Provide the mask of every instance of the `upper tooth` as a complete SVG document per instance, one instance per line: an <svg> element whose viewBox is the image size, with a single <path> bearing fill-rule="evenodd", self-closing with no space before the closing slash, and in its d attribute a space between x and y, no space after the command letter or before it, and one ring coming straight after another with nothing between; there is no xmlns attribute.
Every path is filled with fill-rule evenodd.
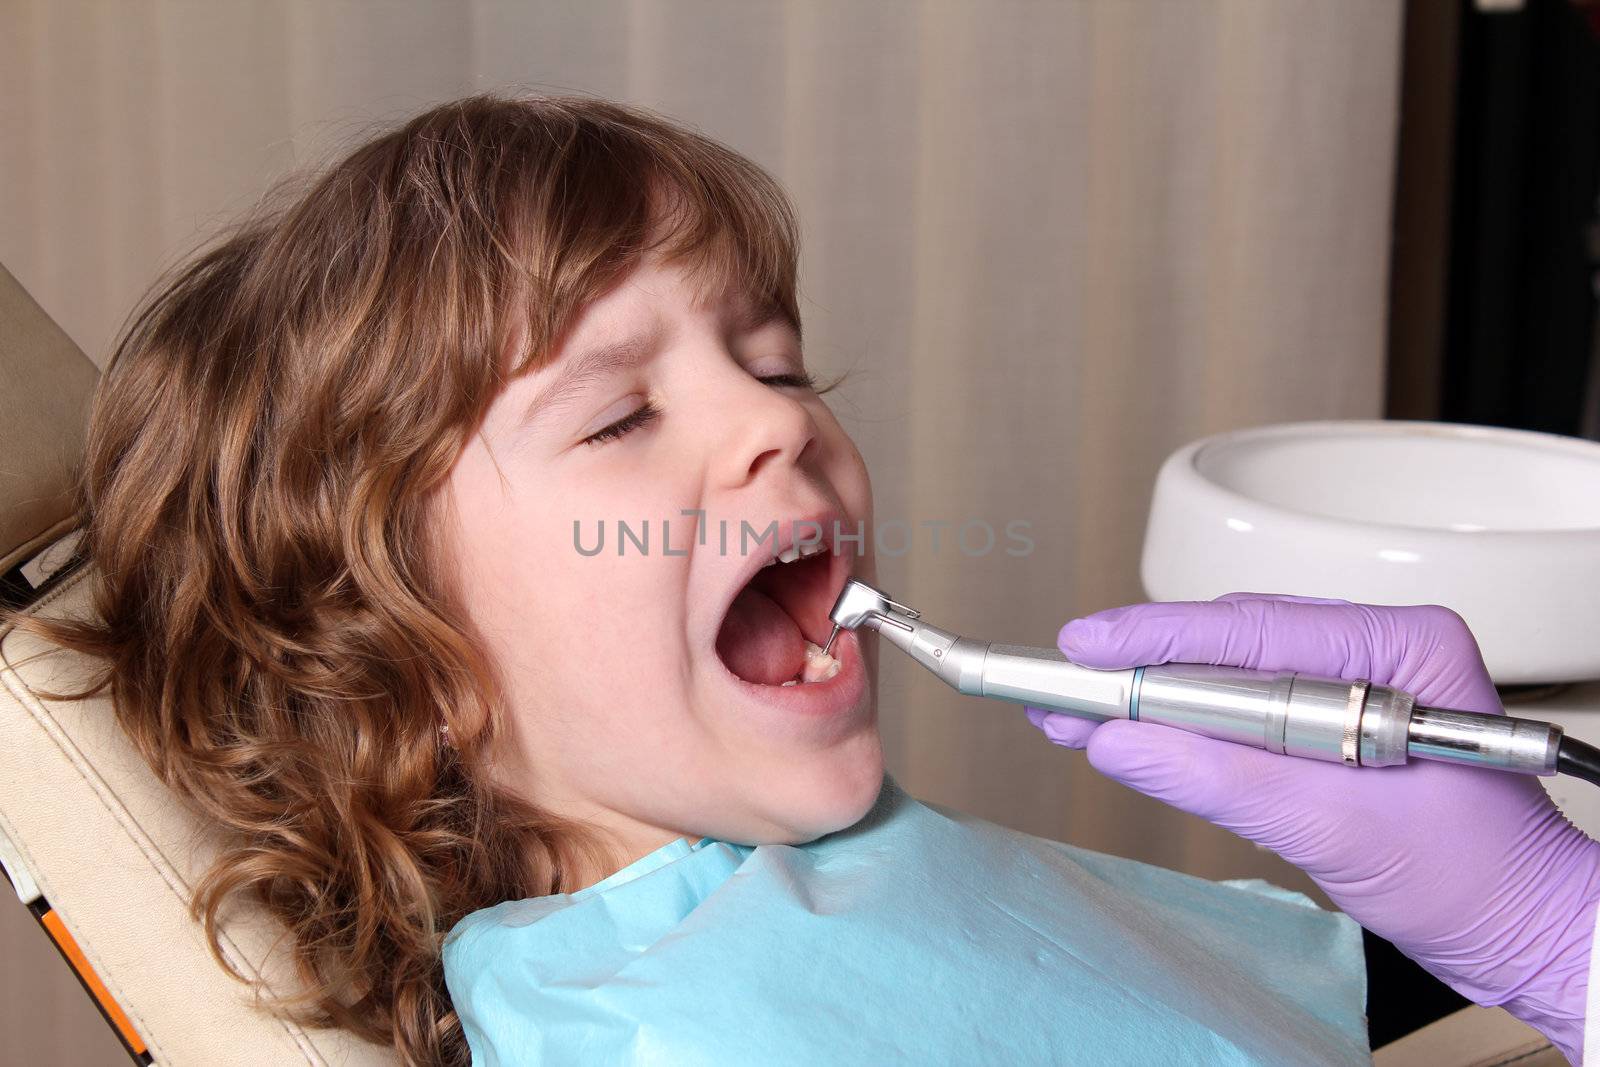
<svg viewBox="0 0 1600 1067"><path fill-rule="evenodd" d="M820 543L802 545L797 544L791 545L781 551L762 567L771 566L777 563L789 563L801 558L807 558L828 551L827 545Z"/></svg>

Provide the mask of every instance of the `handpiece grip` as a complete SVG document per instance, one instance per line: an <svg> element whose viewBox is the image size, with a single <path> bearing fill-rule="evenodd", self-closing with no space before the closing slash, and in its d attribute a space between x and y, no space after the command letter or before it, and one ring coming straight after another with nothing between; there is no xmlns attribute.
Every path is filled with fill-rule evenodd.
<svg viewBox="0 0 1600 1067"><path fill-rule="evenodd" d="M1201 735L1279 753L1354 766L1394 766L1416 757L1537 775L1554 775L1562 728L1538 721L1414 706L1412 695L1386 686L1275 671L1197 664L1173 663L1121 670L1098 670L1071 663L1058 650L1012 645L983 645L956 637L941 652L946 680L962 692L1049 709L1100 721L1118 717L1157 723Z"/></svg>
<svg viewBox="0 0 1600 1067"><path fill-rule="evenodd" d="M1395 766L1415 757L1539 775L1555 775L1562 731L1559 726L1534 720L1416 707L1411 694L1371 682L1320 678L1287 671L1270 671L1202 664L1172 663L1117 670L1099 670L1072 663L1058 649L982 643L919 621L915 626L885 618L877 632L960 692L1038 707L1099 721L1121 718L1162 724L1196 734L1285 754L1354 766Z"/></svg>
<svg viewBox="0 0 1600 1067"><path fill-rule="evenodd" d="M1286 671L1268 671L1198 664L1166 664L1144 668L1132 717L1279 753L1356 766L1387 766L1405 763L1407 758L1407 732L1413 699L1403 692L1367 682L1319 678Z"/></svg>
<svg viewBox="0 0 1600 1067"><path fill-rule="evenodd" d="M1275 752L1355 765L1386 765L1405 762L1410 697L1385 687L1298 676L1291 672L1179 663L1118 670L1097 670L1072 663L1056 649L994 644L982 650L962 648L965 639L956 639L948 655L967 667L946 677L959 691L1050 709L1100 721L1118 717L1157 723L1205 736Z"/></svg>
<svg viewBox="0 0 1600 1067"><path fill-rule="evenodd" d="M1058 650L1026 646L990 644L982 655L979 669L964 687L959 680L955 686L963 692L1056 710L1100 721L1128 716L1138 669L1099 670L1072 663Z"/></svg>

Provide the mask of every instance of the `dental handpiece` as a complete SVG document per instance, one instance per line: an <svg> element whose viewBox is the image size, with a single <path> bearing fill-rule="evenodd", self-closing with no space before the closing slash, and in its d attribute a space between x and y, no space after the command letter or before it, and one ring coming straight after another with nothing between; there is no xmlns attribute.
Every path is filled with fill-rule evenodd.
<svg viewBox="0 0 1600 1067"><path fill-rule="evenodd" d="M830 615L836 636L840 628L873 630L959 692L1013 702L1101 721L1119 718L1155 723L1274 752L1364 768L1399 765L1414 757L1545 776L1564 771L1594 780L1592 767L1570 767L1571 752L1562 755L1563 728L1543 721L1417 706L1412 695L1364 680L1353 681L1321 678L1290 672L1176 663L1104 671L1071 663L1058 649L988 643L960 636L925 622L919 614L858 579L848 579ZM1567 739L1569 749L1593 750Z"/></svg>

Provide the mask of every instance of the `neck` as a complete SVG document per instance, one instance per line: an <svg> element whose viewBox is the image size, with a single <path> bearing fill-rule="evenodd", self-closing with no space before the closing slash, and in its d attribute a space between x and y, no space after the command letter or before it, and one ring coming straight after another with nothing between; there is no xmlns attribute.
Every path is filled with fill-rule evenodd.
<svg viewBox="0 0 1600 1067"><path fill-rule="evenodd" d="M699 836L648 826L612 812L602 816L592 814L582 820L572 819L571 823L583 837L583 841L563 865L563 876L556 892L569 893L590 886L618 872L675 840L686 837L692 844L700 840Z"/></svg>

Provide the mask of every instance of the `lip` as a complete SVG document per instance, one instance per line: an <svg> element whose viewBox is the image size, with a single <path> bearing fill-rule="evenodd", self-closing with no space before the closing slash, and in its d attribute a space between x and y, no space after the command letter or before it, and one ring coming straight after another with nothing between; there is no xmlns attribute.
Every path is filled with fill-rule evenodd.
<svg viewBox="0 0 1600 1067"><path fill-rule="evenodd" d="M840 664L840 670L832 677L824 681L797 684L792 686L769 686L749 682L733 674L713 651L712 655L724 677L748 700L780 713L814 719L832 718L861 707L868 682L858 634L854 631L842 628L831 652Z"/></svg>

